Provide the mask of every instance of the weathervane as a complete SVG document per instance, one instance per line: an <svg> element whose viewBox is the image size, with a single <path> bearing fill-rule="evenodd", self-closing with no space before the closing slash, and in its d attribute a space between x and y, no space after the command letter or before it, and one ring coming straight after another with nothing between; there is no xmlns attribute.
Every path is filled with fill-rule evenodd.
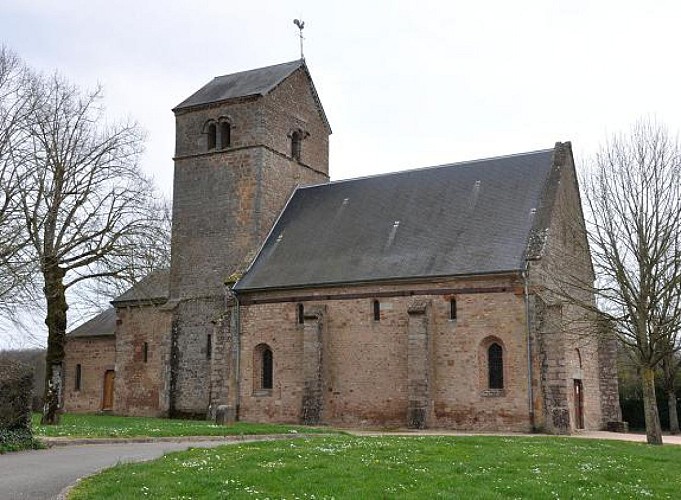
<svg viewBox="0 0 681 500"><path fill-rule="evenodd" d="M304 38L302 32L303 30L305 25L304 21L298 19L294 19L293 22L298 28L299 29L300 49L301 60L302 59L304 59L303 46L303 42Z"/></svg>

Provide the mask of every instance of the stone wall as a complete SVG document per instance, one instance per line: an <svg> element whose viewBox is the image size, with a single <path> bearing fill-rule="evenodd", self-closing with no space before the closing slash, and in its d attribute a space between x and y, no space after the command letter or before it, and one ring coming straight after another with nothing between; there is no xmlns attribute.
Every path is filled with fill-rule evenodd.
<svg viewBox="0 0 681 500"><path fill-rule="evenodd" d="M522 288L516 276L505 278L433 282L407 285L365 286L296 291L296 295L286 297L282 291L244 297L241 309L241 367L240 418L249 421L304 422L301 410L305 393L305 339L309 329L307 312L304 325L298 322L298 303L307 311L324 309L323 341L321 346L323 402L320 422L337 425L368 426L408 426L411 417L419 413L419 426L461 429L527 431L530 427L528 403L525 308ZM491 338L498 340L504 347L504 389L490 391L487 383L486 346ZM264 343L271 347L274 355L274 386L270 395L257 391L259 377L254 360L256 346ZM380 301L380 321L373 320L373 300ZM456 298L458 317L450 320L451 298ZM417 302L430 305L419 309ZM410 311L414 318L410 327Z"/></svg>
<svg viewBox="0 0 681 500"><path fill-rule="evenodd" d="M577 420L576 383L581 384L583 399L583 424L586 429L599 429L604 427L604 401L608 401L608 408L619 408L616 372L613 345L602 342L594 313L578 304L593 305L593 297L589 291L594 279L579 196L576 176L569 145L562 145L557 151L553 172L560 180L553 205L550 209L551 223L544 236L545 244L540 260L532 263L530 270L531 292L537 296L533 325L540 365L541 384L545 413L541 422L546 431L557 433L571 433L579 427Z"/></svg>
<svg viewBox="0 0 681 500"><path fill-rule="evenodd" d="M116 376L114 406L114 411L120 414L140 416L167 416L169 408L171 313L153 305L117 307L118 324L116 334Z"/></svg>
<svg viewBox="0 0 681 500"><path fill-rule="evenodd" d="M224 317L226 313L224 284L235 272L244 270L252 259L296 186L328 181L328 131L319 113L307 75L303 69L296 71L266 96L234 100L176 112L176 149L174 187L170 300L174 304L172 329L170 397L169 410L172 415L199 416L211 413L210 403L226 399L224 386L211 388L211 378L225 378L225 371L206 357L206 347L209 335L217 357L225 360ZM231 146L208 151L204 132L207 120L227 119L232 125ZM291 156L290 135L293 130L304 131L300 160Z"/></svg>
<svg viewBox="0 0 681 500"><path fill-rule="evenodd" d="M65 350L64 371L64 411L69 412L95 412L102 410L102 403L104 383L104 378L106 371L115 369L116 356L115 349L115 339L113 335L95 337L67 337L67 346ZM81 366L80 389L76 387L77 365Z"/></svg>

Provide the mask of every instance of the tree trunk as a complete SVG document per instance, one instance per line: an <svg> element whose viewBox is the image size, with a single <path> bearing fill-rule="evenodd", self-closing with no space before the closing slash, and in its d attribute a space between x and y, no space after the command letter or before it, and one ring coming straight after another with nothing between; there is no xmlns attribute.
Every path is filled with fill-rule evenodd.
<svg viewBox="0 0 681 500"><path fill-rule="evenodd" d="M41 424L46 425L54 425L59 423L62 397L64 349L67 322L66 313L68 308L65 295L65 288L63 284L64 272L57 264L51 265L47 264L44 269L45 285L45 294L47 305L47 315L45 321L48 328L48 343L46 357L46 371L43 414Z"/></svg>
<svg viewBox="0 0 681 500"><path fill-rule="evenodd" d="M642 374L642 382L645 422L647 441L648 444L662 445L662 437L661 428L658 411L655 392L655 372L653 367L645 366L641 368Z"/></svg>
<svg viewBox="0 0 681 500"><path fill-rule="evenodd" d="M669 416L670 434L679 434L680 431L679 426L679 422L677 410L677 401L676 394L673 388L667 390L667 396L669 412Z"/></svg>

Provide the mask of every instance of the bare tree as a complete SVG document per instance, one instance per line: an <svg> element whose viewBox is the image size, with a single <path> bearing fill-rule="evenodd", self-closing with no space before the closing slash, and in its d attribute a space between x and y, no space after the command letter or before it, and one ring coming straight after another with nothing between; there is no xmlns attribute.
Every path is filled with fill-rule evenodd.
<svg viewBox="0 0 681 500"><path fill-rule="evenodd" d="M137 239L130 241L128 245L122 243L120 248L126 248L124 253L116 252L106 256L98 265L104 269L117 269L121 271L112 276L103 275L79 284L73 291L74 297L88 314L96 310L100 311L110 307L110 302L135 284L154 271L160 269L168 269L170 264L171 210L171 206L168 200L153 200L149 210L157 224L153 231L153 238L147 238L144 242Z"/></svg>
<svg viewBox="0 0 681 500"><path fill-rule="evenodd" d="M590 245L597 279L596 292L599 307L623 344L641 375L647 438L649 444L662 444L662 438L658 410L655 397L655 373L663 359L681 349L678 336L681 329L681 149L662 126L646 122L636 125L630 135L617 137L605 145L597 156L593 170L587 175L584 183Z"/></svg>
<svg viewBox="0 0 681 500"><path fill-rule="evenodd" d="M31 89L33 100L32 110L25 123L28 139L15 159L14 168L21 174L20 195L24 220L35 258L39 265L45 300L48 337L43 423L50 424L58 423L65 338L67 327L67 290L87 280L114 277L126 272L125 265L140 246L151 245L158 237L159 224L150 182L141 173L138 163L143 143L143 134L135 122L109 126L104 123L100 89L86 94L56 75L51 77L35 77Z"/></svg>
<svg viewBox="0 0 681 500"><path fill-rule="evenodd" d="M14 147L26 136L22 125L24 119L30 110L30 100L25 90L28 74L22 62L14 53L4 46L0 46L0 311L5 318L12 317L18 307L25 304L33 291L31 278L34 268L26 253L28 241L24 230L23 219L19 202L20 172L13 168L12 158L14 153Z"/></svg>

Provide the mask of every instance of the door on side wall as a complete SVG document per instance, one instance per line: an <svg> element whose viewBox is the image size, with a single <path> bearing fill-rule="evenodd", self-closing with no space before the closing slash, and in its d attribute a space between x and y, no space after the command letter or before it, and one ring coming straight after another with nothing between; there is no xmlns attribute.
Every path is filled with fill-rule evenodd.
<svg viewBox="0 0 681 500"><path fill-rule="evenodd" d="M574 397L575 419L575 424L577 429L584 429L584 423L583 402L584 402L582 381L578 379L574 379Z"/></svg>
<svg viewBox="0 0 681 500"><path fill-rule="evenodd" d="M102 400L102 410L113 410L114 388L115 374L114 370L107 370L104 375L103 395Z"/></svg>

